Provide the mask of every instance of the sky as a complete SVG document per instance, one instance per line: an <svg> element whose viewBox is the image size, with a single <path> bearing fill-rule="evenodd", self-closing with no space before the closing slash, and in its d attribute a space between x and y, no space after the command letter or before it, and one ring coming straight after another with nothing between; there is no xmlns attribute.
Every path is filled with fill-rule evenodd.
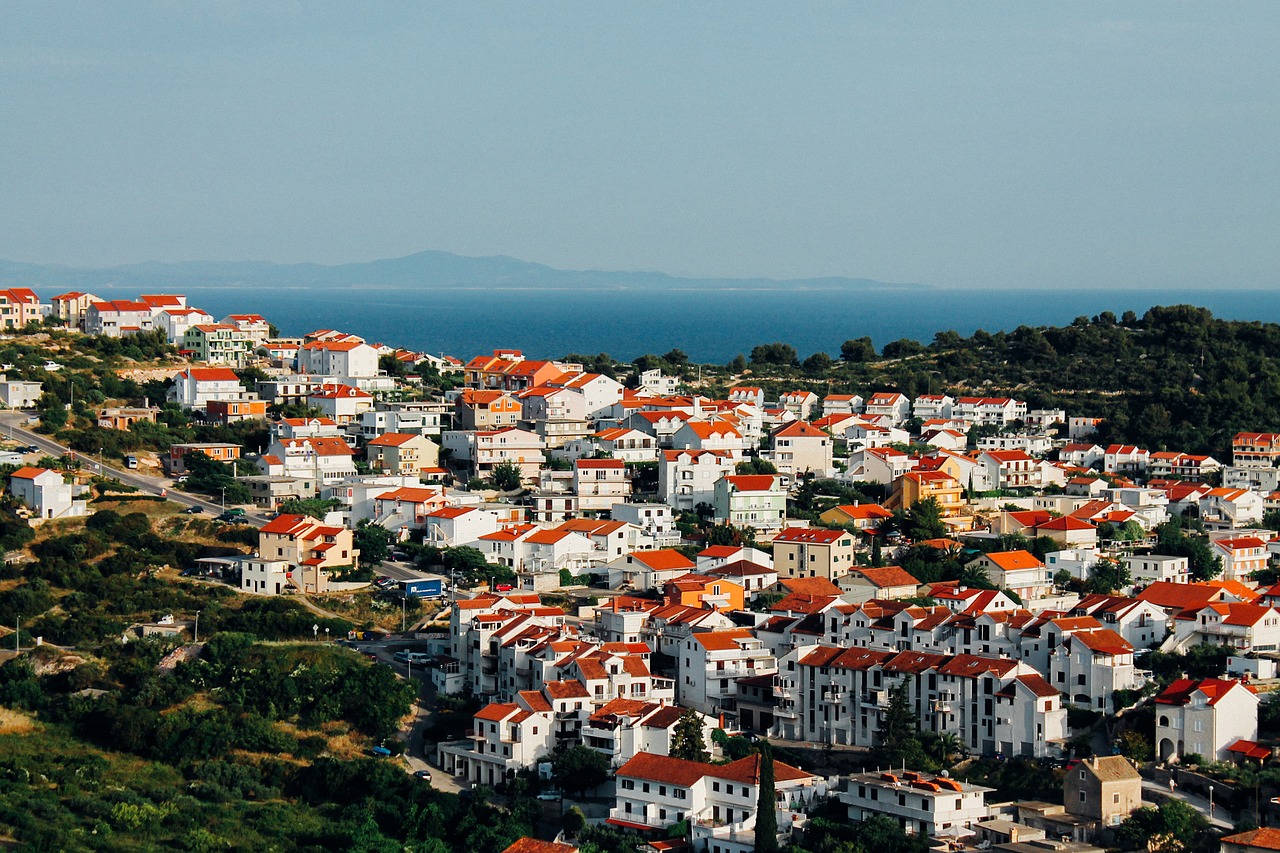
<svg viewBox="0 0 1280 853"><path fill-rule="evenodd" d="M790 278L835 275L961 287L1277 287L1280 256L1280 4L1268 2L982 3L520 2L70 2L14 0L0 8L0 259L85 266L180 260L363 261L435 249L467 255L507 255L564 268L654 270L680 275Z"/></svg>

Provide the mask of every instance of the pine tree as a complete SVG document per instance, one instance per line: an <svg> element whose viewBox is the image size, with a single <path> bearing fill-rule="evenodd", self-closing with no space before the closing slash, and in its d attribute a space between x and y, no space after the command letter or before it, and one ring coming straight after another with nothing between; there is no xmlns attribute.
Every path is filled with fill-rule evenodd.
<svg viewBox="0 0 1280 853"><path fill-rule="evenodd" d="M680 716L673 731L669 754L673 757L692 761L705 762L710 761L710 754L706 746L703 734L703 724L701 716L695 709L687 708Z"/></svg>
<svg viewBox="0 0 1280 853"><path fill-rule="evenodd" d="M756 806L755 843L755 853L775 853L780 849L777 840L777 821L774 764L771 747L765 742L759 749L759 768L758 797Z"/></svg>

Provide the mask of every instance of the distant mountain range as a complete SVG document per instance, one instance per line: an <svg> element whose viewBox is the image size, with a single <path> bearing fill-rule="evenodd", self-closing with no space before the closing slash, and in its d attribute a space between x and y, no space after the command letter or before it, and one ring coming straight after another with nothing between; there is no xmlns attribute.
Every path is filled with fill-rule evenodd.
<svg viewBox="0 0 1280 853"><path fill-rule="evenodd" d="M130 293L217 287L247 288L513 289L620 290L824 290L839 291L892 288L921 288L925 285L886 283L868 279L833 277L780 280L775 279L685 278L654 272L562 270L505 256L467 257L440 251L424 251L404 257L330 266L309 263L219 262L144 263L96 269L0 261L0 287L24 286L45 289L92 291L105 298L115 289Z"/></svg>

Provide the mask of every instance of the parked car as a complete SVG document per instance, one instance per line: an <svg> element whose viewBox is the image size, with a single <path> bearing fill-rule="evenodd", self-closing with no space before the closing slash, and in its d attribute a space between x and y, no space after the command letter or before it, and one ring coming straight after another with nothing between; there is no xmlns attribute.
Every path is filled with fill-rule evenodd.
<svg viewBox="0 0 1280 853"><path fill-rule="evenodd" d="M369 651L361 652L365 657L374 662L378 662L379 660L378 656L376 653Z"/></svg>
<svg viewBox="0 0 1280 853"><path fill-rule="evenodd" d="M541 791L537 795L537 800L552 801L561 799L563 795L559 790L553 789L549 789Z"/></svg>
<svg viewBox="0 0 1280 853"><path fill-rule="evenodd" d="M371 752L374 757L391 757L391 751L382 745L372 747Z"/></svg>
<svg viewBox="0 0 1280 853"><path fill-rule="evenodd" d="M432 778L430 771L426 770L418 770L413 774L415 778L426 781L430 782Z"/></svg>
<svg viewBox="0 0 1280 853"><path fill-rule="evenodd" d="M192 514L190 515L202 514L204 511L203 507L196 505L188 508L183 512L186 514Z"/></svg>
<svg viewBox="0 0 1280 853"><path fill-rule="evenodd" d="M393 659L399 662L408 663L412 662L412 655L408 651L403 650L393 653Z"/></svg>

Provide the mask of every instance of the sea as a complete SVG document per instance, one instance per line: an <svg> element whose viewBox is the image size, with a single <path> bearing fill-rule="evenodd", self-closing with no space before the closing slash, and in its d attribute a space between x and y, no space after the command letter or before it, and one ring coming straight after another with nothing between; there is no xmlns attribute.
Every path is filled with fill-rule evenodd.
<svg viewBox="0 0 1280 853"><path fill-rule="evenodd" d="M571 353L589 355L604 353L622 361L679 348L697 363L724 363L762 343L783 342L795 347L801 358L820 351L836 356L843 341L868 335L877 347L902 338L930 342L938 331L952 330L967 336L979 328L992 333L1019 327L1068 325L1077 316L1093 317L1102 311L1143 313L1153 305L1191 304L1208 308L1222 319L1280 322L1280 290L1002 290L919 288L875 288L854 290L732 290L692 291L477 289L296 289L185 287L190 303L220 318L230 313L259 313L275 324L284 335L299 336L318 328L335 328L409 350L467 358L499 348L521 349L530 357L557 358Z"/></svg>

